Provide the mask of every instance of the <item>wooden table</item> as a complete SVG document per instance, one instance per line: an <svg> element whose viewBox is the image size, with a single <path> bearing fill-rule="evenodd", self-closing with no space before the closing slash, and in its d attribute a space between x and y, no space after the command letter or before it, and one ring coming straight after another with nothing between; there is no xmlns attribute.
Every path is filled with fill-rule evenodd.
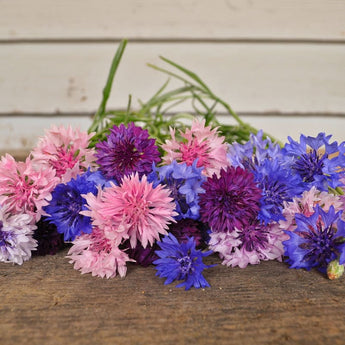
<svg viewBox="0 0 345 345"><path fill-rule="evenodd" d="M173 285L163 285L163 279L156 277L154 267L145 268L130 264L126 278L103 279L81 274L75 270L65 257L66 249L55 256L36 257L20 266L0 263L0 289L1 293L0 314L0 345L21 344L177 344L345 344L345 277L335 281L330 281L316 271L290 270L283 262L266 262L244 269L227 267L219 265L206 271L205 276L212 288L184 290ZM206 263L218 263L219 259L215 255L207 258Z"/></svg>

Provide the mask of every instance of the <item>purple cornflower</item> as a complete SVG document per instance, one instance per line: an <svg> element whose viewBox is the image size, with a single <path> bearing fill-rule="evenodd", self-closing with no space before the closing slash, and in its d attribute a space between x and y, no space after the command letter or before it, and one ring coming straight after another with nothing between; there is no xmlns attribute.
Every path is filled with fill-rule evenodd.
<svg viewBox="0 0 345 345"><path fill-rule="evenodd" d="M146 267L152 264L158 257L155 252L158 248L156 242L151 246L152 245L147 245L145 249L140 242L137 242L136 247L132 248L128 239L121 247L124 251L128 255L130 259L134 259L136 263L144 267Z"/></svg>
<svg viewBox="0 0 345 345"><path fill-rule="evenodd" d="M58 233L55 225L47 222L43 216L37 224L37 228L34 232L33 237L37 242L37 250L33 252L34 257L35 256L55 255L58 251L64 248L65 246L62 234Z"/></svg>
<svg viewBox="0 0 345 345"><path fill-rule="evenodd" d="M272 221L284 220L285 219L282 213L284 205L284 202L292 201L293 197L300 196L304 190L301 178L282 165L280 160L276 159L271 160L267 159L262 161L260 165L256 166L253 172L258 186L262 191L262 196L260 200L261 207L258 218L266 224L266 225Z"/></svg>
<svg viewBox="0 0 345 345"><path fill-rule="evenodd" d="M283 150L288 165L295 173L299 175L306 184L306 190L315 185L318 190L327 191L329 186L335 188L341 185L340 178L344 175L339 170L339 168L345 165L345 143L343 142L339 145L335 142L329 143L331 136L326 136L325 133L319 133L316 138L302 135L300 137L300 144L289 137L289 143L286 144Z"/></svg>
<svg viewBox="0 0 345 345"><path fill-rule="evenodd" d="M212 251L203 252L195 248L195 243L193 238L188 238L187 242L179 243L175 236L169 233L161 242L157 242L161 249L156 251L156 253L160 258L153 262L156 266L157 271L156 275L167 279L165 281L165 285L169 284L176 280L180 280L184 281L175 287L185 287L185 290L189 290L191 287L200 288L208 287L210 286L202 274L203 270L206 268L213 267L213 265L205 265L202 260L202 258L210 255Z"/></svg>
<svg viewBox="0 0 345 345"><path fill-rule="evenodd" d="M327 266L330 262L338 258L340 264L345 264L345 222L341 219L342 211L336 213L332 205L327 213L317 204L314 214L308 217L302 214L296 214L295 217L297 227L294 232L286 231L290 238L283 242L285 251L285 256L287 256L287 261L291 268L305 268L307 271L316 266L321 272L326 272Z"/></svg>
<svg viewBox="0 0 345 345"><path fill-rule="evenodd" d="M89 193L96 195L98 191L94 179L94 175L88 171L82 175L78 175L76 179L72 179L66 184L60 184L56 186L52 193L52 199L48 205L43 209L48 215L47 220L56 226L58 232L64 234L64 241L73 241L75 238L83 233L91 233L92 229L91 218L80 214L80 211L87 210L85 198L82 195Z"/></svg>
<svg viewBox="0 0 345 345"><path fill-rule="evenodd" d="M128 176L134 173L138 173L140 177L145 174L150 173L152 169L152 163L158 163L160 160L160 154L156 145L155 144L155 139L149 139L148 131L134 125L134 123L130 123L127 127L122 123L119 127L115 126L110 130L110 134L107 136L107 140L96 144L97 154L96 152L97 161L104 176L109 179L115 179L119 183L124 176Z"/></svg>
<svg viewBox="0 0 345 345"><path fill-rule="evenodd" d="M169 228L169 232L173 234L177 239L180 242L187 242L189 237L193 237L197 247L204 243L203 239L202 226L200 222L190 219L182 219L175 223L170 224Z"/></svg>
<svg viewBox="0 0 345 345"><path fill-rule="evenodd" d="M154 187L158 184L165 184L171 192L171 197L174 198L176 205L176 212L179 214L174 218L177 220L189 218L195 220L199 218L199 194L204 192L204 190L201 186L206 179L202 174L203 168L197 168L197 160L195 160L192 165L189 166L185 163L178 163L174 160L170 165L165 165L159 168L153 166L153 171L148 177L148 181L153 182Z"/></svg>
<svg viewBox="0 0 345 345"><path fill-rule="evenodd" d="M236 228L246 227L252 219L256 218L260 209L259 203L262 191L256 185L253 173L238 167L228 167L226 170L222 169L218 178L215 174L202 185L206 192L200 195L200 209L201 221L208 223L213 232L221 232L232 231Z"/></svg>

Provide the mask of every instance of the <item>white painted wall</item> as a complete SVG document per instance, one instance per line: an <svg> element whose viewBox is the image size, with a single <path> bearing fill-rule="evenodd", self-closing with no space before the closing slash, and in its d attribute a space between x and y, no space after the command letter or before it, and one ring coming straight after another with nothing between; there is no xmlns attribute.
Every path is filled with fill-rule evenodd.
<svg viewBox="0 0 345 345"><path fill-rule="evenodd" d="M345 0L295 0L287 1L265 0L174 0L126 0L59 0L0 0L0 152L20 153L29 151L43 131L52 124L69 123L86 129L90 122L90 115L97 109L112 57L120 40L125 37L130 40L120 66L109 105L114 108L125 107L129 92L136 99L147 100L167 78L146 66L147 62L161 64L157 56L162 55L196 71L218 95L228 101L243 119L283 140L289 135L297 138L300 133L314 135L321 131L331 134L338 140L344 140L345 108Z"/></svg>

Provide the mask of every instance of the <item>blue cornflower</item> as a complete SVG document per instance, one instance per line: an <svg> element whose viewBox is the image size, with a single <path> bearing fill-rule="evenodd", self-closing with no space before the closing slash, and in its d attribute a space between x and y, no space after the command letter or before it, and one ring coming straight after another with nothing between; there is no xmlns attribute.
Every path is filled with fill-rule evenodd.
<svg viewBox="0 0 345 345"><path fill-rule="evenodd" d="M293 197L301 195L304 190L301 178L282 165L279 159L276 158L272 160L267 159L262 162L261 165L256 166L253 172L258 186L262 191L262 196L260 200L260 209L258 219L264 222L266 225L272 221L277 221L285 219L282 214L284 202L292 201Z"/></svg>
<svg viewBox="0 0 345 345"><path fill-rule="evenodd" d="M236 167L238 166L242 168L251 170L255 168L255 166L261 165L264 160L271 159L277 159L282 157L281 148L277 143L272 143L270 138L263 139L263 131L261 130L255 135L250 133L250 137L249 141L244 144L234 143L228 146L228 150L227 157L232 166Z"/></svg>
<svg viewBox="0 0 345 345"><path fill-rule="evenodd" d="M48 205L43 208L48 214L47 221L55 225L59 233L64 234L64 241L73 241L75 237L83 233L91 233L92 229L91 218L80 214L80 211L88 209L85 207L86 201L82 195L83 194L92 193L96 195L98 191L96 181L100 182L97 176L88 171L82 175L78 175L75 179L71 179L67 184L60 184L56 186L52 193L52 199ZM101 180L105 183L105 180Z"/></svg>
<svg viewBox="0 0 345 345"><path fill-rule="evenodd" d="M289 143L286 144L282 152L285 155L288 166L296 173L301 176L302 180L306 183L306 189L310 189L313 186L322 191L327 191L328 187L335 188L341 185L340 178L344 175L339 171L339 167L344 166L345 162L345 141L338 145L337 142L329 143L331 136L326 136L325 133L319 133L317 137L313 137L301 135L299 143L288 137Z"/></svg>
<svg viewBox="0 0 345 345"><path fill-rule="evenodd" d="M316 266L320 271L325 272L329 263L339 257L339 264L345 264L345 223L341 218L342 210L336 213L333 206L330 207L328 212L325 212L318 204L313 214L309 217L302 214L296 214L295 216L297 227L294 232L288 231L284 231L290 236L289 240L283 242L285 252L290 268L304 268L308 270Z"/></svg>
<svg viewBox="0 0 345 345"><path fill-rule="evenodd" d="M203 167L197 169L197 161L196 159L190 167L185 163L178 163L174 161L170 164L157 168L154 164L152 173L148 175L148 181L153 183L154 187L158 184L165 184L171 192L171 197L174 198L176 205L176 211L178 214L175 218L176 220L187 219L185 218L197 220L199 217L199 194L204 193L204 189L201 186L206 179L202 174Z"/></svg>
<svg viewBox="0 0 345 345"><path fill-rule="evenodd" d="M152 263L156 265L157 272L156 275L167 279L165 281L165 285L169 284L176 280L180 280L184 281L176 286L179 287L185 287L185 290L189 290L191 287L200 288L208 287L210 286L202 274L203 270L215 266L213 265L205 265L201 259L209 255L213 252L211 251L203 252L195 248L195 243L193 237L188 238L186 242L180 243L177 240L175 236L170 233L163 238L161 242L157 242L161 249L155 252L160 257Z"/></svg>

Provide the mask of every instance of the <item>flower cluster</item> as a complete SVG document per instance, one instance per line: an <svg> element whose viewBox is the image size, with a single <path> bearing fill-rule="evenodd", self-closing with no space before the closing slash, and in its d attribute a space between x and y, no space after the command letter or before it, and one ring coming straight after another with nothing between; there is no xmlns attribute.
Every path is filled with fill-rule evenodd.
<svg viewBox="0 0 345 345"><path fill-rule="evenodd" d="M114 126L104 140L89 148L92 135L71 128L53 127L42 137L25 162L17 162L8 154L0 159L0 261L21 264L35 253L39 255L54 254L68 243L70 247L67 256L75 269L101 277L111 278L117 275L124 277L131 262L145 266L154 265L159 277L166 278L165 285L178 280L178 285L186 289L210 286L204 276L204 270L213 266L202 261L212 253L217 253L224 265L241 268L267 260L284 260L291 268L318 269L334 279L344 271L345 255L344 175L345 157L345 142L339 145L323 133L314 138L301 135L299 142L292 139L283 147L264 137L261 131L251 135L249 141L243 144L235 143L227 144L216 128L205 125L205 121L195 119L191 126L178 134L171 128L170 137L159 147L147 131L132 123Z"/></svg>

